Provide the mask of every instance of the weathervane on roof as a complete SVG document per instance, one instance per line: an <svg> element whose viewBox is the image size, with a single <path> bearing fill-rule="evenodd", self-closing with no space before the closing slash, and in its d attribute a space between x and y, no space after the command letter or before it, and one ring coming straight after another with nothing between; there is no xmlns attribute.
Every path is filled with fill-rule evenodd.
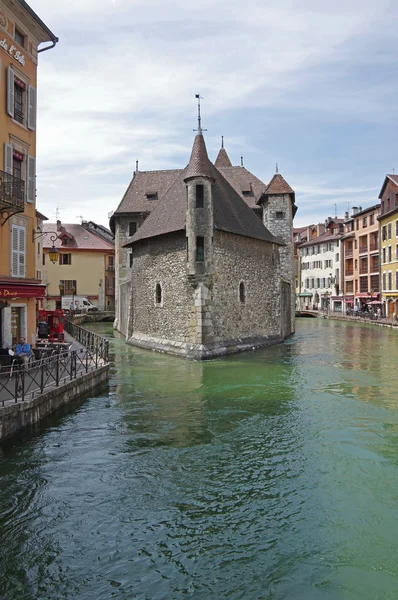
<svg viewBox="0 0 398 600"><path fill-rule="evenodd" d="M224 137L222 134L221 138L222 140L221 147L224 148Z"/></svg>
<svg viewBox="0 0 398 600"><path fill-rule="evenodd" d="M278 173L279 172L278 167L278 162L276 162L276 173Z"/></svg>
<svg viewBox="0 0 398 600"><path fill-rule="evenodd" d="M201 121L200 100L203 99L200 95L201 94L196 94L195 97L198 101L198 129L193 131L197 131L199 135L201 135L203 131L207 131L206 129L202 129L201 125Z"/></svg>

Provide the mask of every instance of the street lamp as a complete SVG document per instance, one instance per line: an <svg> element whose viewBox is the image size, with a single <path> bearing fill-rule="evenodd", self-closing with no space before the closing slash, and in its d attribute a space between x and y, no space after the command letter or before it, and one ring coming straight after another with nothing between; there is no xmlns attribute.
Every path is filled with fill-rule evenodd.
<svg viewBox="0 0 398 600"><path fill-rule="evenodd" d="M54 264L56 264L58 262L59 258L59 253L58 251L53 244L52 248L49 250L48 254L50 261Z"/></svg>
<svg viewBox="0 0 398 600"><path fill-rule="evenodd" d="M64 285L62 281L60 281L58 285L60 293L61 298L62 297L64 292Z"/></svg>

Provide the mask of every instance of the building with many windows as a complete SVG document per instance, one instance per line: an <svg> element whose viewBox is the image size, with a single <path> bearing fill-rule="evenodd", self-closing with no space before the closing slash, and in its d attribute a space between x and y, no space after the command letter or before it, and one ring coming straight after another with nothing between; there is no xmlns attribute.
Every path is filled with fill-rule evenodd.
<svg viewBox="0 0 398 600"><path fill-rule="evenodd" d="M342 294L343 284L342 273L341 238L343 234L343 220L329 217L323 225L317 228L313 226L309 227L308 240L298 245L300 256L300 264L299 271L301 275L301 286L298 295L298 310L304 310L309 309L324 310L329 308L334 311L342 311L342 305L343 299ZM325 229L318 235L312 235L312 231L315 233L321 229Z"/></svg>
<svg viewBox="0 0 398 600"><path fill-rule="evenodd" d="M378 218L380 203L364 209L353 206L351 216L347 212L344 224L343 248L344 260L344 309L352 308L356 304L361 311L371 306L375 309L380 301L379 274L380 267L379 260L379 227Z"/></svg>
<svg viewBox="0 0 398 600"><path fill-rule="evenodd" d="M383 310L387 317L392 318L394 314L398 315L398 176L394 174L388 174L385 178L379 196L381 203L379 220L380 228L380 247L381 269L381 279Z"/></svg>
<svg viewBox="0 0 398 600"><path fill-rule="evenodd" d="M80 224L63 224L59 221L56 223L43 223L43 231L47 234L43 237L42 260L41 272L43 281L46 287L45 307L51 310L60 307L62 295L72 296L76 295L86 297L101 310L114 311L115 281L114 245L112 233L106 228L91 221ZM53 264L50 259L49 252L54 245L58 252L57 262Z"/></svg>
<svg viewBox="0 0 398 600"><path fill-rule="evenodd" d="M40 53L54 46L58 39L24 0L0 0L0 344L12 344L22 335L31 343L35 341L36 327L36 313L39 301L46 294L37 272L37 248L35 237L37 226L36 201L36 101L38 57ZM40 45L49 42L45 47Z"/></svg>

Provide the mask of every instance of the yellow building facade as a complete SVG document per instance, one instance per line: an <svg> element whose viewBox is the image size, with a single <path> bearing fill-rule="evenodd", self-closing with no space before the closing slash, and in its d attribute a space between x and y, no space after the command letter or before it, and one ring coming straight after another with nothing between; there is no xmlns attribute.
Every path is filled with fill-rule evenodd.
<svg viewBox="0 0 398 600"><path fill-rule="evenodd" d="M389 174L385 178L379 197L381 204L379 220L380 226L380 247L381 279L382 299L385 315L390 318L398 314L398 176Z"/></svg>
<svg viewBox="0 0 398 600"><path fill-rule="evenodd" d="M36 158L37 70L39 53L54 46L58 40L24 0L0 0L0 345L13 344L23 335L29 343L34 343L36 334L36 314L38 305L45 292L37 272L37 248L34 237L37 224L36 207ZM38 48L43 42L49 42L46 47Z"/></svg>
<svg viewBox="0 0 398 600"><path fill-rule="evenodd" d="M44 309L53 310L61 307L62 295L69 296L83 296L87 298L101 310L114 311L115 286L114 281L114 245L112 233L108 230L109 240L94 232L87 223L79 224L63 224L59 221L55 223L43 223L43 230L46 234L43 238L43 250L41 270L43 282L47 288L44 301ZM57 249L58 255L55 264L50 259L49 253L53 246ZM106 234L106 227L97 228L97 232L101 228Z"/></svg>

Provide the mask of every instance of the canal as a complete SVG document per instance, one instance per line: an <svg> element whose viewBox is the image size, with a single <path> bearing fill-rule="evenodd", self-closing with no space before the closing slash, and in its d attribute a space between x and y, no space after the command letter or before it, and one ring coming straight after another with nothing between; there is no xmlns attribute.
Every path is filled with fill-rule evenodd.
<svg viewBox="0 0 398 600"><path fill-rule="evenodd" d="M297 322L297 334L285 344L202 364L127 347L107 323L95 326L95 330L111 337L112 358L111 381L95 397L91 396L0 448L0 600L211 599L265 599L296 600L326 599L397 600L398 589L398 331L374 326L303 318Z"/></svg>

